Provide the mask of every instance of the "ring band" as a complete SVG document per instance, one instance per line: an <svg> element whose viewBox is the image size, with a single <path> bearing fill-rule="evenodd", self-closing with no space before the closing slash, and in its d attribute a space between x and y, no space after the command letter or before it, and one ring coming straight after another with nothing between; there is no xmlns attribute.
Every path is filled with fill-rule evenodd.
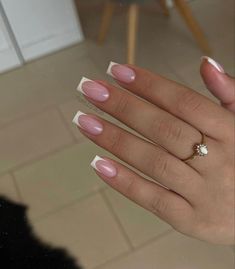
<svg viewBox="0 0 235 269"><path fill-rule="evenodd" d="M185 159L182 159L182 161L187 162L185 161L193 160L195 157L200 156L204 156L208 155L208 148L206 144L205 143L205 134L201 132L200 132L202 136L202 138L201 143L197 144L196 143L193 147L194 153L189 157Z"/></svg>

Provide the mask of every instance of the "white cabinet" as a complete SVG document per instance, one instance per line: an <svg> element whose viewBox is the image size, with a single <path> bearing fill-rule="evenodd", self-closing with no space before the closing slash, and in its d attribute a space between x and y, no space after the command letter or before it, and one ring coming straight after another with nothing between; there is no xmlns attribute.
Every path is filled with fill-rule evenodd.
<svg viewBox="0 0 235 269"><path fill-rule="evenodd" d="M20 61L17 55L15 50L8 33L5 23L4 23L2 15L0 13L0 72L5 71L12 68L20 65Z"/></svg>
<svg viewBox="0 0 235 269"><path fill-rule="evenodd" d="M0 4L2 4L5 13L11 29L14 34L17 44L25 61L27 61L76 43L83 40L83 36L76 10L73 0L0 0ZM0 70L3 70L2 66L3 58L8 57L6 62L10 67L17 60L16 54L12 55L11 60L5 51L12 51L13 47L9 45L9 41L6 36L6 31L3 27L1 21L0 23ZM1 53L4 49L4 57Z"/></svg>

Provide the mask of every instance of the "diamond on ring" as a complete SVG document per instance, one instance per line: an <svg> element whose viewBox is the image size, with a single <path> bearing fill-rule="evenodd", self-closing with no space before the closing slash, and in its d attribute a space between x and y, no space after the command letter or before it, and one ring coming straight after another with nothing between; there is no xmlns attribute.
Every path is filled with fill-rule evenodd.
<svg viewBox="0 0 235 269"><path fill-rule="evenodd" d="M204 144L196 144L194 148L198 155L200 156L204 156L208 154L208 149L206 145Z"/></svg>
<svg viewBox="0 0 235 269"><path fill-rule="evenodd" d="M198 156L204 156L208 155L208 148L206 144L205 143L205 134L201 132L200 132L202 136L201 142L197 144L194 145L193 150L194 151L192 155L185 159L182 159L182 161L186 162L190 160L192 160Z"/></svg>

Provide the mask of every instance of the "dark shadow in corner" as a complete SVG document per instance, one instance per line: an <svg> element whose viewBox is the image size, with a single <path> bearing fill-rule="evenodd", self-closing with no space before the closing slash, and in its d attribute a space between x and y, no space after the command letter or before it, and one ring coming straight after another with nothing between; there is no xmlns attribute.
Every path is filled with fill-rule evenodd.
<svg viewBox="0 0 235 269"><path fill-rule="evenodd" d="M34 233L26 215L27 209L25 205L15 203L7 198L0 196L0 268L5 269L77 269L83 269L76 262L74 258L69 255L67 251L61 248L53 247L41 241Z"/></svg>

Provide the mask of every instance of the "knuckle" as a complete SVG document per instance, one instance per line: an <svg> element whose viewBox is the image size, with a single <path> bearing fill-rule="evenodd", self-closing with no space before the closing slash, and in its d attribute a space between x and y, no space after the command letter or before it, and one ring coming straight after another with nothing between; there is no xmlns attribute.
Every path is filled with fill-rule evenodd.
<svg viewBox="0 0 235 269"><path fill-rule="evenodd" d="M115 152L116 153L120 152L121 148L122 140L122 131L118 129L116 129L116 130L112 132L112 134L109 138L109 147L111 152Z"/></svg>
<svg viewBox="0 0 235 269"><path fill-rule="evenodd" d="M152 202L151 205L151 212L158 216L165 216L167 213L169 209L169 202L168 204L167 200L163 199L160 197L155 197Z"/></svg>
<svg viewBox="0 0 235 269"><path fill-rule="evenodd" d="M191 112L198 112L200 109L202 105L201 101L197 93L193 91L187 91L181 95L179 100L177 103L177 109L181 114L185 114Z"/></svg>
<svg viewBox="0 0 235 269"><path fill-rule="evenodd" d="M124 114L124 115L128 113L127 108L128 110L129 105L129 101L126 95L125 94L121 94L120 98L119 99L116 103L115 109L115 113L116 115L120 115Z"/></svg>
<svg viewBox="0 0 235 269"><path fill-rule="evenodd" d="M161 120L156 119L153 123L151 129L151 131L153 135L153 139L157 141L158 141L160 137L164 137L164 139L171 140L175 141L176 142L180 141L182 138L182 127L181 125L174 122L173 121Z"/></svg>
<svg viewBox="0 0 235 269"><path fill-rule="evenodd" d="M152 176L155 178L166 178L169 171L169 159L166 155L165 152L160 153L160 151L158 154L154 155L153 154L151 158L150 156L149 165L148 167L150 167L151 175Z"/></svg>

